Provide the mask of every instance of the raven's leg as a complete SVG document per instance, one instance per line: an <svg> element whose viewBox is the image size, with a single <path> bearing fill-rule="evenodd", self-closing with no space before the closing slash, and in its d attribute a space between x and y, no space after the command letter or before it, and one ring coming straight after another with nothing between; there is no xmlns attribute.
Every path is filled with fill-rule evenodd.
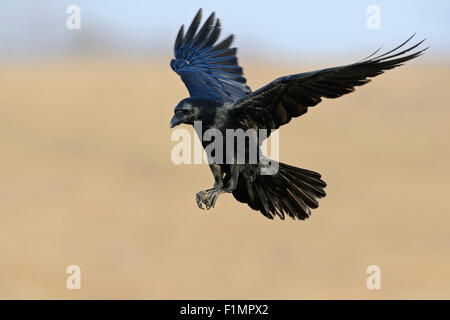
<svg viewBox="0 0 450 320"><path fill-rule="evenodd" d="M212 206L207 204L207 199L211 193L212 193L216 190L222 189L224 184L223 179L223 175L224 177L223 171L220 165L218 164L211 164L210 167L211 170L215 179L214 188L198 192L196 195L196 201L199 208L204 209L202 205L203 202L208 210Z"/></svg>
<svg viewBox="0 0 450 320"><path fill-rule="evenodd" d="M206 208L207 209L211 209L209 208L214 207L216 201L219 195L223 193L228 193L232 192L236 189L238 181L239 175L242 169L242 165L231 165L230 168L230 177L228 182L226 186L224 187L211 189L207 191L206 198L201 201L205 204Z"/></svg>
<svg viewBox="0 0 450 320"><path fill-rule="evenodd" d="M214 185L214 189L219 189L223 188L223 178L224 174L222 168L219 164L212 164L211 163L210 168L213 174L215 181Z"/></svg>

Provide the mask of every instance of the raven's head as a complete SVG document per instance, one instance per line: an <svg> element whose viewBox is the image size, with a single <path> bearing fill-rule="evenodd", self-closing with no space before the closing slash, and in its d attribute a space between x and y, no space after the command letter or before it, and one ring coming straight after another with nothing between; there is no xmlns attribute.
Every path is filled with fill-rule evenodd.
<svg viewBox="0 0 450 320"><path fill-rule="evenodd" d="M191 97L181 100L174 110L174 115L170 123L170 129L180 124L187 124L194 125L194 121L199 121L206 122L206 124L210 123L214 118L216 108L221 104L215 101L203 98L193 98Z"/></svg>
<svg viewBox="0 0 450 320"><path fill-rule="evenodd" d="M199 120L200 109L196 101L190 98L188 98L183 100L175 107L174 111L174 115L171 120L170 125L170 129L180 124L189 124L193 125L195 121Z"/></svg>

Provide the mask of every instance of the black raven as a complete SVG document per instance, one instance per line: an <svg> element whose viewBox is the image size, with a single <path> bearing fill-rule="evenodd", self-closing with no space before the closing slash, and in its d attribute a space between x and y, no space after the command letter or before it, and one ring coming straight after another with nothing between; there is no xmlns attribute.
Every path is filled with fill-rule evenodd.
<svg viewBox="0 0 450 320"><path fill-rule="evenodd" d="M406 49L403 46L410 41L412 37L394 49L376 56L377 51L361 61L352 64L282 77L253 92L247 85L236 56L237 48L230 48L233 40L232 34L217 44L222 25L213 12L199 30L202 12L200 8L185 34L183 25L177 36L174 47L175 59L171 60L170 66L179 75L189 91L190 97L183 100L175 107L174 115L170 123L171 128L183 123L193 125L195 121L201 121L203 129L214 128L225 135L227 129L254 129L256 133L261 129L276 129L307 112L309 107L315 106L325 98L336 98L354 91L354 87L369 83L370 79L421 55L427 48L407 54L420 45L424 40ZM199 207L209 209L214 206L217 198L221 193L232 193L238 201L246 203L254 210L258 210L265 216L271 219L275 216L304 220L311 215L310 208L318 208L318 199L325 196L324 189L326 185L319 173L277 162L278 170L272 174L260 174L267 162L262 162L263 156L255 163L238 163L233 152L233 161L225 163L212 160L210 165L215 181L213 188L197 193L196 198ZM257 135L253 143L259 147L264 139ZM212 142L202 140L200 136L204 149ZM251 141L245 145L245 153L251 146ZM229 146L224 146L224 152L229 152Z"/></svg>

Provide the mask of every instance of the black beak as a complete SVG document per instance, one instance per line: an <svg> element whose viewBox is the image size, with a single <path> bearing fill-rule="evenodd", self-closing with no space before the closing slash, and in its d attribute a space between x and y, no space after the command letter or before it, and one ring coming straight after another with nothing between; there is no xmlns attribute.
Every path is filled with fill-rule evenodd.
<svg viewBox="0 0 450 320"><path fill-rule="evenodd" d="M179 112L175 112L175 113L171 120L170 124L170 128L172 128L182 123L183 123L184 119L184 115L183 113L178 111Z"/></svg>

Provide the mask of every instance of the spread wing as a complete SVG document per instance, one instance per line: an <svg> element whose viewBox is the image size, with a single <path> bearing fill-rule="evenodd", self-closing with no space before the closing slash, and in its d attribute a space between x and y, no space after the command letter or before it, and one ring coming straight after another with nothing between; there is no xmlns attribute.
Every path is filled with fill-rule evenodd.
<svg viewBox="0 0 450 320"><path fill-rule="evenodd" d="M363 85L371 81L369 78L382 74L386 70L392 69L404 63L421 55L427 48L405 55L419 46L424 40L406 49L400 50L414 35L397 47L386 53L373 57L379 50L360 62L348 65L282 77L277 79L237 102L232 108L233 115L240 121L253 128L276 129L287 123L293 118L300 116L307 112L309 107L313 107L322 101L322 98L337 98L343 95L354 91L355 87Z"/></svg>
<svg viewBox="0 0 450 320"><path fill-rule="evenodd" d="M215 20L215 12L212 13L197 33L201 20L202 10L200 9L194 19L185 35L183 25L180 29L174 47L175 58L171 62L171 67L176 73L180 75L189 92L191 97L199 97L211 99L224 102L234 102L244 97L251 92L250 88L246 85L246 80L243 76L243 70L238 64L238 60L236 56L237 48L229 48L233 40L233 35L229 36L221 42L216 44L220 34L221 28L219 19Z"/></svg>

